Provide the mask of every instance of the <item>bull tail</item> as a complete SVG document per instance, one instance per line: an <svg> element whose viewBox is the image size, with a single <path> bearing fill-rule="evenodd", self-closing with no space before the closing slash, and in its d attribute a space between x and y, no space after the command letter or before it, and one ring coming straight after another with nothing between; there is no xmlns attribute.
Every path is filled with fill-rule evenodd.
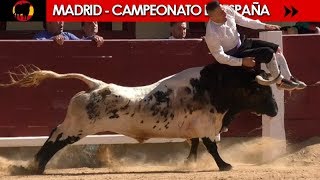
<svg viewBox="0 0 320 180"><path fill-rule="evenodd" d="M0 87L10 87L14 86L21 87L35 87L39 85L40 83L46 79L78 79L82 81L88 85L90 89L93 89L98 87L103 84L105 84L103 82L78 73L71 73L61 74L51 71L46 70L42 70L39 68L33 65L28 65L27 67L23 65L20 65L14 69L20 72L15 72L10 71L8 72L11 82L7 84L0 84Z"/></svg>

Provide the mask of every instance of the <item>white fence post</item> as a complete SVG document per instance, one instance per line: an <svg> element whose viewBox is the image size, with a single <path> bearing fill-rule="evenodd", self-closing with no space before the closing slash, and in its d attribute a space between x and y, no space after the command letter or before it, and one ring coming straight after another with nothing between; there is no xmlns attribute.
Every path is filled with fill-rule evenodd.
<svg viewBox="0 0 320 180"><path fill-rule="evenodd" d="M286 151L286 139L284 123L284 114L285 110L284 103L284 90L278 90L276 86L272 84L272 90L278 106L278 112L277 116L273 117L274 118L264 115L262 117L262 136L265 138L271 139L272 141L269 146L264 149L263 156L263 161L269 161L285 153ZM274 43L279 44L280 48L283 49L282 35L282 31L266 31L264 32L260 32L259 37L260 40L268 41ZM264 70L266 70L266 67L263 63L262 68Z"/></svg>

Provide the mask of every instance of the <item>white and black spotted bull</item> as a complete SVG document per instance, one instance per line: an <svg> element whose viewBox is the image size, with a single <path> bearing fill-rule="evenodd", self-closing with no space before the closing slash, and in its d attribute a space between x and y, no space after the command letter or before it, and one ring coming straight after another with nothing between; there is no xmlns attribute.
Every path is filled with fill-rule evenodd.
<svg viewBox="0 0 320 180"><path fill-rule="evenodd" d="M218 134L222 126L224 117L232 117L235 113L245 110L272 116L277 115L277 106L269 85L277 80L264 80L255 70L247 70L240 67L234 67L218 64L214 64L204 67L197 67L188 69L163 79L153 84L140 87L126 87L104 82L77 73L59 74L54 72L39 69L32 72L24 72L22 78L16 79L12 78L12 83L0 85L4 87L11 86L27 87L39 85L44 79L65 79L72 78L81 80L88 85L89 90L80 92L73 96L69 104L66 116L63 122L54 129L47 140L36 155L32 166L35 173L43 173L46 165L55 153L67 145L75 142L88 135L109 131L132 137L141 143L150 138L202 138L204 144L215 160L220 170L229 170L233 167L222 160L217 150L216 142L209 140Z"/></svg>

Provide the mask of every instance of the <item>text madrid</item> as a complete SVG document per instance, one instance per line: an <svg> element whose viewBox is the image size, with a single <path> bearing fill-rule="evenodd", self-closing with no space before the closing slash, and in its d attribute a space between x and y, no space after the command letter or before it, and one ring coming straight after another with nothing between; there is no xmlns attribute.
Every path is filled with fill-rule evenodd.
<svg viewBox="0 0 320 180"><path fill-rule="evenodd" d="M200 5L192 5L188 4L180 5L158 5L154 4L134 5L123 5L117 4L112 7L111 11L112 15L117 16L169 16L200 16L203 12L206 16L205 6L203 9ZM93 4L95 5L86 4L82 5L76 4L72 5L68 4L69 5L54 5L52 15L55 16L99 16L106 12L110 10L104 11L101 5ZM235 4L230 6L243 15L250 15L248 16L256 15L261 16L265 15L270 16L270 14L267 5L261 5L257 2L254 2L250 5L243 5L243 6Z"/></svg>

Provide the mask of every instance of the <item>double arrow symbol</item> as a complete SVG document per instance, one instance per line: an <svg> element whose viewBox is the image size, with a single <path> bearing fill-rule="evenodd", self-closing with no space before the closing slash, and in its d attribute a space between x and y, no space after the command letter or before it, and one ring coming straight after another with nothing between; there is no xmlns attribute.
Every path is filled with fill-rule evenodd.
<svg viewBox="0 0 320 180"><path fill-rule="evenodd" d="M292 12L292 13L291 17L295 16L298 12L299 11L292 6L291 7L292 10L291 10L285 6L284 5L285 11L285 16L284 14L285 17Z"/></svg>

